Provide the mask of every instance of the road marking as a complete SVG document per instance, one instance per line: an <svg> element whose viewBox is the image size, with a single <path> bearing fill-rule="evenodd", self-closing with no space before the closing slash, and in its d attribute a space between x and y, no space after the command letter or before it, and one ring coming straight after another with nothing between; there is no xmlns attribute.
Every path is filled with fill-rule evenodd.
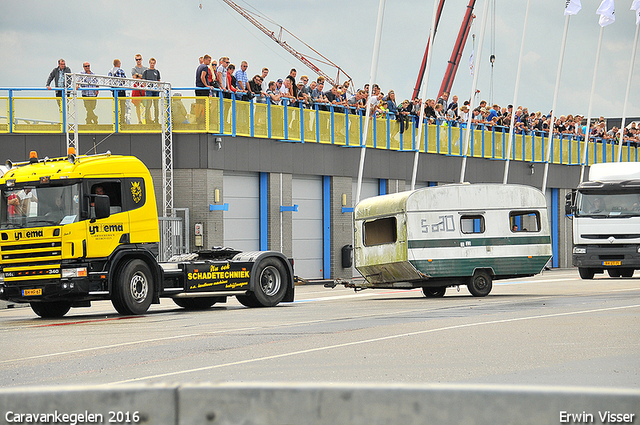
<svg viewBox="0 0 640 425"><path fill-rule="evenodd" d="M505 319L482 322L477 322L412 332L405 333L375 338L325 346L268 356L197 368L159 374L101 384L103 386L128 383L179 375L210 370L259 362L329 350L395 339L431 333L481 326L523 321L575 315L636 308L640 308L640 304L634 305L604 308L543 315L529 316L519 318Z"/></svg>

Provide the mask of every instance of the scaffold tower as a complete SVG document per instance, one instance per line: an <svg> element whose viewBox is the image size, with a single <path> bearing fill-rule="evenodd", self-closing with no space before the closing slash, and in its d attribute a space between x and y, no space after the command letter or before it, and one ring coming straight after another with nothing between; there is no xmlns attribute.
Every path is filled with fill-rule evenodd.
<svg viewBox="0 0 640 425"><path fill-rule="evenodd" d="M66 82L64 91L65 105L67 152L72 147L77 154L80 154L78 139L78 94L85 90L96 90L100 87L107 87L119 90L140 90L158 92L160 96L160 109L162 113L162 142L163 168L162 172L163 190L162 213L164 217L174 216L173 189L173 155L172 132L171 100L172 96L171 84L166 82L154 81L88 74L68 73L66 77ZM162 226L161 233L163 240L169 242L173 240L171 226ZM117 100L114 106L119 107ZM173 249L169 245L166 250Z"/></svg>

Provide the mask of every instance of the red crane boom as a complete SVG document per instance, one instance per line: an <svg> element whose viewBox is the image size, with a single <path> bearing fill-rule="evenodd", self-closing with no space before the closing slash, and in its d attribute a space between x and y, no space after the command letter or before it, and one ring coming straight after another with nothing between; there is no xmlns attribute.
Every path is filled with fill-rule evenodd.
<svg viewBox="0 0 640 425"><path fill-rule="evenodd" d="M430 43L430 34L419 71L417 81L413 91L412 99L414 99L418 96L422 83L424 76L429 49ZM434 39L435 36L444 5L445 0L440 0L437 10L436 17L436 21L434 31Z"/></svg>
<svg viewBox="0 0 640 425"><path fill-rule="evenodd" d="M444 91L449 93L453 84L459 63L473 20L475 17L472 12L475 5L476 0L470 0L467 9L466 13L464 18L450 59L437 97L440 97Z"/></svg>
<svg viewBox="0 0 640 425"><path fill-rule="evenodd" d="M321 54L292 33L273 21L272 22L280 28L277 37L274 31L270 30L257 20L254 16L255 14L243 8L230 0L222 0L228 5L274 41L315 73L325 78L327 82L333 85L339 84L340 72L352 83L351 86L353 89L353 82L350 76L341 68L333 62ZM315 59L315 60L331 66L337 69L337 75L335 79L324 72L307 57L288 44L287 42L282 40L282 35L283 31L290 35L303 44L312 51L319 56L323 60Z"/></svg>

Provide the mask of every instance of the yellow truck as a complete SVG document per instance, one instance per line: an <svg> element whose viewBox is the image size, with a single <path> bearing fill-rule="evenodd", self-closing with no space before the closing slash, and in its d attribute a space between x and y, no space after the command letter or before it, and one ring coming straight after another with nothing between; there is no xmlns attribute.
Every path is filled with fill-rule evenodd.
<svg viewBox="0 0 640 425"><path fill-rule="evenodd" d="M180 306L189 309L205 309L234 295L242 305L250 307L274 306L282 302L292 302L294 298L293 262L280 253L271 251L241 252L230 249L213 249L184 256L176 261L158 262L159 224L151 174L145 165L135 157L106 154L76 156L72 151L66 158L40 158L32 150L29 161L14 164L7 160L7 170L0 180L0 299L17 303L29 303L36 314L42 317L62 317L73 307L89 307L94 300L111 300L116 310L123 315L143 314L162 297L170 297Z"/></svg>

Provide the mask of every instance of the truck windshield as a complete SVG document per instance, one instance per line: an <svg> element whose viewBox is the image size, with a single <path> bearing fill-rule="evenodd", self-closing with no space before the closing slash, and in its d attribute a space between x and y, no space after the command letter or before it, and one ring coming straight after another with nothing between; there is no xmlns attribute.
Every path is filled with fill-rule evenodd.
<svg viewBox="0 0 640 425"><path fill-rule="evenodd" d="M63 186L48 186L44 187L30 186L11 188L2 191L1 202L1 216L0 229L54 226L66 224L78 221L80 217L79 184Z"/></svg>
<svg viewBox="0 0 640 425"><path fill-rule="evenodd" d="M581 216L608 217L633 216L640 216L640 190L635 190L617 191L579 191L577 197L576 202L577 210L576 215Z"/></svg>

